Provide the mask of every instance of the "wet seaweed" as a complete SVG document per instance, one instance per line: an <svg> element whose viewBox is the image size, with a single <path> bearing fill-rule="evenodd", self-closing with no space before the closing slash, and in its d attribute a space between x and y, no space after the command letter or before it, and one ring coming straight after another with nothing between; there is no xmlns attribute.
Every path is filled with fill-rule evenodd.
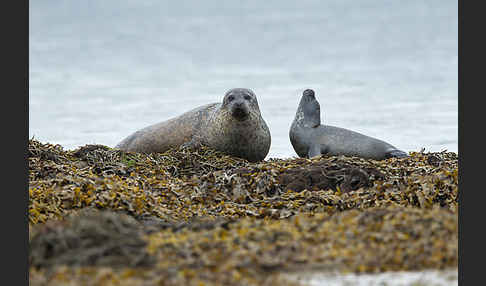
<svg viewBox="0 0 486 286"><path fill-rule="evenodd" d="M142 154L126 152L100 145L86 145L71 152L59 146L33 140L29 140L29 216L31 255L30 281L35 285L44 283L61 284L65 278L80 284L91 279L105 283L160 284L172 285L204 283L226 285L271 285L292 283L277 277L279 273L303 269L336 270L344 272L369 272L432 269L457 267L458 156L452 152L410 152L409 158L392 158L381 161L341 156L323 156L310 159L299 158L273 159L255 163L229 156L203 146L197 149L182 147L160 154ZM146 244L134 244L139 253L149 253L146 260L155 259L155 264L144 268L109 252L87 259L77 255L66 257L67 249L59 248L47 255L46 246L62 240L90 241L90 237L77 232L74 218L87 209L96 210L95 218L109 212L113 221L128 221L121 230L112 229L113 235L130 230L132 237L140 237ZM103 223L103 219L91 219L94 234ZM104 256L119 262L102 263ZM100 240L110 244L110 235Z"/></svg>
<svg viewBox="0 0 486 286"><path fill-rule="evenodd" d="M81 266L139 267L152 265L155 261L145 250L147 243L143 238L140 224L130 216L118 213L105 211L83 211L62 221L50 221L38 228L34 228L30 238L29 264L34 267L48 267L56 265Z"/></svg>

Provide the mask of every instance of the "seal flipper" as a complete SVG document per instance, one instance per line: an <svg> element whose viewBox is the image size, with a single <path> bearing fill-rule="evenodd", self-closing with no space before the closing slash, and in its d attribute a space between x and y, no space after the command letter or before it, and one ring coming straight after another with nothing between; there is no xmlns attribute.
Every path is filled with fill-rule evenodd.
<svg viewBox="0 0 486 286"><path fill-rule="evenodd" d="M199 149L204 145L202 141L202 137L197 134L194 134L191 139L191 140L184 143L180 146L184 149L195 150Z"/></svg>
<svg viewBox="0 0 486 286"><path fill-rule="evenodd" d="M409 156L406 152L396 149L394 150L390 150L392 151L387 152L386 157L386 159L391 158L402 158L409 157Z"/></svg>
<svg viewBox="0 0 486 286"><path fill-rule="evenodd" d="M310 158L322 155L321 148L320 144L314 144L312 145L311 145L308 152L307 157Z"/></svg>

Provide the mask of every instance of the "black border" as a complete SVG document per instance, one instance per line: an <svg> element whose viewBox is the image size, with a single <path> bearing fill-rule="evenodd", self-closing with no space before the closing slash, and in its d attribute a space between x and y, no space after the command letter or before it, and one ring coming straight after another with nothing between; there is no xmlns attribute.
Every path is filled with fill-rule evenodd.
<svg viewBox="0 0 486 286"><path fill-rule="evenodd" d="M463 160L464 152L463 144L464 126L463 122L464 108L463 106L464 102L460 95L463 90L463 63L460 61L463 60L462 50L463 28L462 22L464 17L463 12L463 2L458 1L458 156L458 183L459 187L458 198L459 203L458 218L458 234L459 238L458 243L458 249L459 253L458 262L458 285L465 285L464 266L464 225L465 221L464 216L465 216L464 209L464 198L463 191L465 190L464 183L464 169Z"/></svg>
<svg viewBox="0 0 486 286"><path fill-rule="evenodd" d="M483 39L483 8L470 5L479 2L463 1L458 1L458 115L459 187L458 197L459 201L458 221L459 235L459 285L482 285L485 277L479 276L483 273L484 249L483 245L486 241L484 233L484 216L481 212L484 208L484 191L482 186L474 183L473 178L480 179L484 177L482 166L475 167L477 162L472 162L472 158L479 160L483 159L484 140L481 135L484 131L484 105L479 103L479 99L483 97L484 83L484 69L482 61L484 57L479 56L486 51ZM469 135L472 129L474 140L468 139L466 135L469 128ZM479 104L473 104L470 99L475 97ZM473 64L478 65L471 70ZM469 65L469 72L465 71ZM468 3L468 8L463 4Z"/></svg>
<svg viewBox="0 0 486 286"><path fill-rule="evenodd" d="M3 284L16 285L29 285L28 249L29 245L28 238L28 123L29 116L28 109L28 88L29 48L28 42L29 32L29 0L17 0L6 2L2 6L2 46L3 69L2 84L2 101L3 105L2 120L3 124L2 145L3 155L9 158L2 165L2 177L5 183L9 181L9 184L3 184L2 210L3 224L2 238L3 242L2 255L4 262L2 269L2 278Z"/></svg>

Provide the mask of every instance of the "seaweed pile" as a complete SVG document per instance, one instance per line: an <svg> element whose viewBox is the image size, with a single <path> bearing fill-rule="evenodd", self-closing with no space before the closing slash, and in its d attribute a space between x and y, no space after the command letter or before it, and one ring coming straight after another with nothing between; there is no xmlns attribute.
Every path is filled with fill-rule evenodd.
<svg viewBox="0 0 486 286"><path fill-rule="evenodd" d="M291 285L295 283L284 279L279 274L302 270L354 272L370 272L456 268L458 261L458 228L457 224L458 190L458 157L454 152L411 152L408 158L394 158L378 161L352 157L336 156L312 158L269 159L255 164L203 147L196 150L181 147L162 154L147 154L128 153L101 145L87 145L72 151L63 150L61 146L44 143L31 139L29 143L29 200L30 282L34 285L79 285L87 282L103 285L202 285L206 284L237 285Z"/></svg>

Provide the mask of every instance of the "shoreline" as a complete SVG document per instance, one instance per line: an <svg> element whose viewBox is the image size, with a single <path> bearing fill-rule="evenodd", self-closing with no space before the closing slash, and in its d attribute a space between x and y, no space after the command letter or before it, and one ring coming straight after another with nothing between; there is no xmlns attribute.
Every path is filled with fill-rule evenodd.
<svg viewBox="0 0 486 286"><path fill-rule="evenodd" d="M309 286L329 286L352 285L358 286L373 285L385 285L389 286L408 285L449 286L458 285L458 268L453 269L437 270L404 271L375 273L371 274L356 274L352 273L348 274L319 272L321 273L304 273L285 275L290 279Z"/></svg>
<svg viewBox="0 0 486 286"><path fill-rule="evenodd" d="M112 149L116 148L109 145L98 143L91 143L83 145L77 143L69 143L63 144L62 141L57 143L51 142L47 140L36 138L36 135L29 135L30 140L34 140L40 142L45 142L53 145L57 145L61 146L63 150L73 152L87 145L95 145L104 146ZM458 156L458 152L457 141L455 147L449 148L443 147L437 148L437 146L429 146L428 148L422 147L418 147L415 149L408 149L410 150L399 149L408 153L436 153L447 152L454 153ZM288 153L285 155L277 152L273 152L272 154L272 149L267 156L263 162L274 159L283 160L294 159L299 158L293 149L290 155ZM293 148L289 142L288 148ZM112 144L114 146L118 143L116 142ZM447 142L447 144L454 143L452 142ZM274 156L270 155L274 154Z"/></svg>

